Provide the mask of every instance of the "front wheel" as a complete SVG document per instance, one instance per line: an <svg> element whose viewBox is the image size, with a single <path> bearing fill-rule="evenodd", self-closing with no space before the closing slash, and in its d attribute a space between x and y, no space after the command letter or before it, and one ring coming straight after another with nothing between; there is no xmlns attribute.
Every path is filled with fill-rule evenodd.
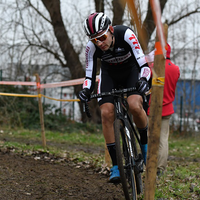
<svg viewBox="0 0 200 200"><path fill-rule="evenodd" d="M134 163L133 159L135 159L131 156L133 152L132 146L130 140L130 130L126 126L124 127L123 123L120 119L116 119L114 123L115 142L116 144L116 152L118 167L120 172L120 176L124 193L125 197L127 200L131 199L136 200L137 198L137 193L135 177L133 163ZM125 133L127 132L128 134Z"/></svg>

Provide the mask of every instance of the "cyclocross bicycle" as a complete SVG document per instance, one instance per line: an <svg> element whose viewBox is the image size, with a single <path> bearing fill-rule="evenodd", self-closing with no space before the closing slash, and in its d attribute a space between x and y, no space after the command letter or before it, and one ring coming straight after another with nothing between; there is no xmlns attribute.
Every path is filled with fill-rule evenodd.
<svg viewBox="0 0 200 200"><path fill-rule="evenodd" d="M131 115L128 112L128 103L126 99L127 92L131 92L136 90L135 86L134 88L130 88L117 90L113 90L110 92L105 92L98 94L92 94L90 98L92 99L97 98L108 96L113 96L114 98L115 115L114 128L115 139L116 147L116 151L118 166L120 173L121 182L123 189L125 197L127 200L131 199L136 200L138 194L142 193L143 189L141 174L143 171L143 166L144 160L141 151L141 146L139 137L135 127L132 121ZM88 104L86 103L84 108L86 113L88 117L91 117L89 110Z"/></svg>

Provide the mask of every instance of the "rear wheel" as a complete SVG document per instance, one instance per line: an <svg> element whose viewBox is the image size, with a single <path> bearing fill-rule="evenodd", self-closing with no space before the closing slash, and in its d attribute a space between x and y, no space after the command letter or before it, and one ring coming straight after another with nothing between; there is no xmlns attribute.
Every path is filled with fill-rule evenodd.
<svg viewBox="0 0 200 200"><path fill-rule="evenodd" d="M130 129L126 127L124 127L122 121L118 119L116 119L114 125L115 140L116 146L116 151L118 166L120 172L120 176L124 193L125 197L127 200L130 199L136 200L137 198L137 193L135 177L133 164L134 162L133 158L131 155L133 154L133 150L130 143L130 134L129 135L129 139L126 135L125 132L127 131L130 133Z"/></svg>

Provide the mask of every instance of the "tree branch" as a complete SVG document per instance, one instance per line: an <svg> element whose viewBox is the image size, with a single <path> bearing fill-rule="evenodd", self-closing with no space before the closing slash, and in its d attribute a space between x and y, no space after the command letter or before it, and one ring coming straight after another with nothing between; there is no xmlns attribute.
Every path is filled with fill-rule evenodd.
<svg viewBox="0 0 200 200"><path fill-rule="evenodd" d="M41 13L31 2L32 1L28 0L26 1L30 4L28 5L33 8L42 18L52 25L52 22Z"/></svg>
<svg viewBox="0 0 200 200"><path fill-rule="evenodd" d="M168 25L169 26L174 24L178 22L187 17L188 17L193 14L200 13L200 8L198 8L194 10L185 14L186 15L183 15L177 19L176 20L172 20L172 21L167 23Z"/></svg>

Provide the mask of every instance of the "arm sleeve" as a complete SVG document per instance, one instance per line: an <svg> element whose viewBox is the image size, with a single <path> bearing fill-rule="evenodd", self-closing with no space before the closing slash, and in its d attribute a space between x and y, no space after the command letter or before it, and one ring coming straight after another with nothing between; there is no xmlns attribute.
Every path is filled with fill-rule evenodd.
<svg viewBox="0 0 200 200"><path fill-rule="evenodd" d="M87 88L92 92L94 90L96 78L96 71L97 61L96 48L94 44L90 41L89 41L86 47L85 55L86 63L86 78L83 84L83 88Z"/></svg>
<svg viewBox="0 0 200 200"><path fill-rule="evenodd" d="M124 36L124 40L129 44L132 50L133 54L134 55L136 60L138 64L141 69L140 77L144 77L148 80L150 79L151 73L150 69L146 60L145 54L144 54L140 44L135 34L131 29L127 29Z"/></svg>

